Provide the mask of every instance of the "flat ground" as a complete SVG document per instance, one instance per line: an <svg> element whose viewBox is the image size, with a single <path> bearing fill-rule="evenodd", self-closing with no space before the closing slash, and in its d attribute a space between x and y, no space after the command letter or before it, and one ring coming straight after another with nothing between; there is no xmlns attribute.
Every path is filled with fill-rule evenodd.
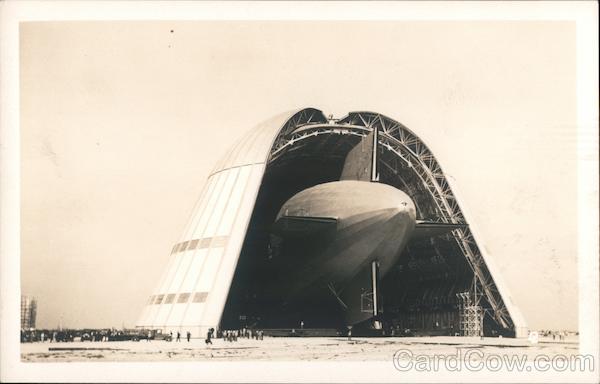
<svg viewBox="0 0 600 384"><path fill-rule="evenodd" d="M21 343L21 356L23 362L119 361L151 361L238 360L270 360L287 361L302 360L335 361L391 361L395 352L402 349L409 350L416 355L450 354L464 353L468 349L477 349L486 354L526 355L530 359L542 354L552 357L559 354L570 355L578 353L578 337L569 337L561 342L542 338L538 344L532 344L525 339L456 337L369 338L354 338L350 341L343 337L279 338L265 337L264 340L240 339L236 342L227 342L220 339L213 339L213 345L206 346L203 339L194 339L190 341L172 342L161 341L119 342Z"/></svg>

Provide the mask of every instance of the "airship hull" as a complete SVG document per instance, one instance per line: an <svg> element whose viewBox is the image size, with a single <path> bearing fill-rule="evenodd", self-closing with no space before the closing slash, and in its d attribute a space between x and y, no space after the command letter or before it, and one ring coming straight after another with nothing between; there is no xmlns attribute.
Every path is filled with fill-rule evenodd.
<svg viewBox="0 0 600 384"><path fill-rule="evenodd" d="M360 322L377 314L374 280L384 276L395 263L410 238L415 226L415 208L411 199L403 192L388 185L370 182L346 180L322 184L300 192L287 201L281 208L277 217L274 232L283 239L283 245L274 262L278 264L279 275L273 289L286 302L323 295L325 291L336 298L345 314L346 322L350 324ZM372 273L373 263L377 266L377 277Z"/></svg>

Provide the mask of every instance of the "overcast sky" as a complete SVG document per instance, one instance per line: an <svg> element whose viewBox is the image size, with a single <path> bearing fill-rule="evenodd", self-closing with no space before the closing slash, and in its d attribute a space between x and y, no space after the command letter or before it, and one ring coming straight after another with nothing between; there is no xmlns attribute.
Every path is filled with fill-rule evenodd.
<svg viewBox="0 0 600 384"><path fill-rule="evenodd" d="M311 106L340 117L353 110L372 110L396 119L418 134L429 145L445 172L455 179L470 213L513 296L532 328L577 328L577 248L575 36L574 24L566 22L56 22L21 24L21 113L22 199L21 266L22 292L38 298L38 327L68 326L73 327L132 326L164 269L206 178L217 160L243 131L280 112Z"/></svg>

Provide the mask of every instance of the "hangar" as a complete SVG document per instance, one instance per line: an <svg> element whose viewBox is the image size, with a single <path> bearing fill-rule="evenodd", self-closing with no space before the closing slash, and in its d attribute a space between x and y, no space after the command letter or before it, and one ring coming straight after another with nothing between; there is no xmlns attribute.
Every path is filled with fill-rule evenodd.
<svg viewBox="0 0 600 384"><path fill-rule="evenodd" d="M375 112L352 112L340 119L325 116L319 109L308 108L277 116L255 127L237 141L211 172L181 238L172 248L170 260L161 279L143 309L136 326L167 331L190 331L195 336L204 336L209 328L231 329L246 326L265 328L294 328L301 321L314 328L344 328L349 325L376 332L392 329L410 330L412 334L441 335L445 334L527 336L527 326L501 278L450 179L446 177L432 153L417 135L397 121ZM343 244L327 248L331 231L340 233L345 218L344 214L311 215L312 201L321 199L326 212L332 205L337 210L340 193L349 197L344 209L351 212L367 205L382 213L380 205L398 198L413 219L404 232L397 229L404 223L389 216L372 220L363 215L360 224L350 225ZM346 283L336 274L351 257L362 253L376 255L352 268L352 283ZM313 265L327 259L331 273L320 273L322 268Z"/></svg>

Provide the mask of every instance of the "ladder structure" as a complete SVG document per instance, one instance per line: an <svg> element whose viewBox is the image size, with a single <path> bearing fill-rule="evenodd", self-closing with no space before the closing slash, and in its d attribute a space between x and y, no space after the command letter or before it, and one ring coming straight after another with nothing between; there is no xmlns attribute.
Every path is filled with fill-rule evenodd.
<svg viewBox="0 0 600 384"><path fill-rule="evenodd" d="M459 303L459 328L461 336L483 336L483 320L484 312L482 307L479 302L476 290L472 292L467 291L467 292L456 293ZM473 287L477 287L475 283Z"/></svg>

